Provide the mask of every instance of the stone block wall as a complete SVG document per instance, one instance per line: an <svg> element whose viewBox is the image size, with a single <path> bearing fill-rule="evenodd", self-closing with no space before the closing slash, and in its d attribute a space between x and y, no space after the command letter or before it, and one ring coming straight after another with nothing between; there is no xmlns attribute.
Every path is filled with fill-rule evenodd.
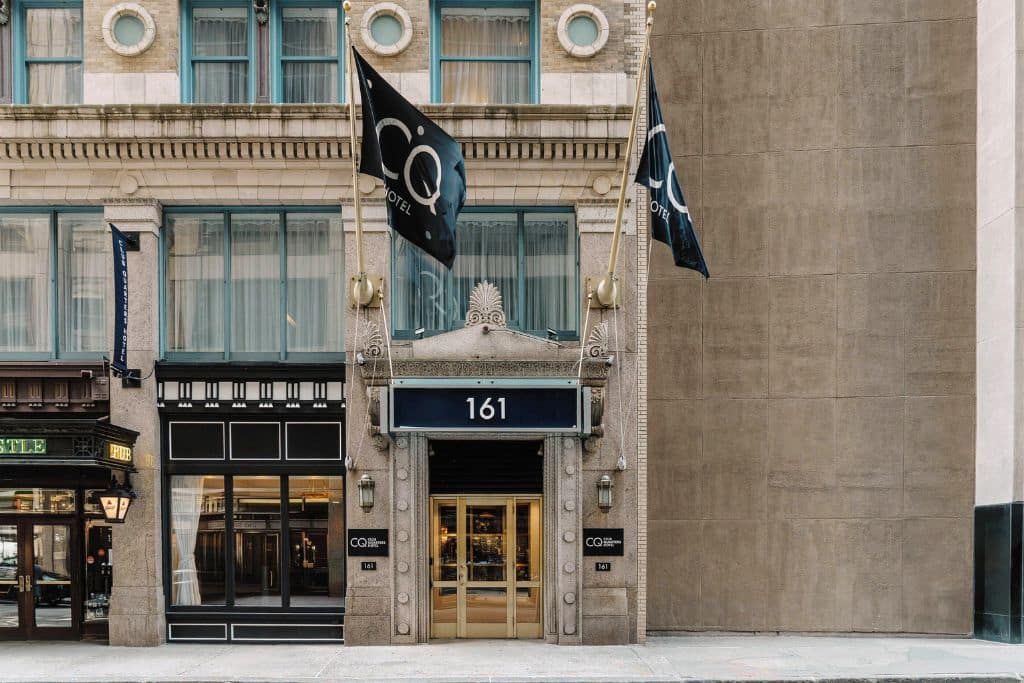
<svg viewBox="0 0 1024 683"><path fill-rule="evenodd" d="M866 2L672 0L659 5L652 50L675 159L712 275L709 281L673 266L667 248L654 244L649 289L649 630L679 630L970 633L972 629L972 526L975 456L975 3L970 0Z"/></svg>

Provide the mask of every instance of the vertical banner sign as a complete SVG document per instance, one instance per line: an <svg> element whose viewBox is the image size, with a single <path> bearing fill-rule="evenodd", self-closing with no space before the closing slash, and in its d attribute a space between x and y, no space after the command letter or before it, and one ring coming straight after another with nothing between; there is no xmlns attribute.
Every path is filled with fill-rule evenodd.
<svg viewBox="0 0 1024 683"><path fill-rule="evenodd" d="M111 223L111 229L113 248L114 285L114 334L113 357L111 363L113 370L123 377L128 374L127 353L128 286L127 244L129 239Z"/></svg>

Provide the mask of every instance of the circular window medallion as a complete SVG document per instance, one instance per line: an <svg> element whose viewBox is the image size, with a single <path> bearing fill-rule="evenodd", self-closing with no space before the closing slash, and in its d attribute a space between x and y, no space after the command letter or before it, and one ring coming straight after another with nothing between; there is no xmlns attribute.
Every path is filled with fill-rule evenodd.
<svg viewBox="0 0 1024 683"><path fill-rule="evenodd" d="M382 56L394 56L406 49L412 40L412 23L408 12L398 4L391 2L384 2L373 5L363 15L361 32L364 44L373 52Z"/></svg>
<svg viewBox="0 0 1024 683"><path fill-rule="evenodd" d="M589 4L577 4L569 7L561 14L557 27L558 38L562 46L570 55L581 58L594 56L603 49L609 39L609 24L606 16L599 8Z"/></svg>
<svg viewBox="0 0 1024 683"><path fill-rule="evenodd" d="M105 43L113 51L123 56L129 57L137 55L143 52L151 46L156 36L156 28L154 20L147 10L137 3L121 3L111 8L104 17L102 25L102 32Z"/></svg>

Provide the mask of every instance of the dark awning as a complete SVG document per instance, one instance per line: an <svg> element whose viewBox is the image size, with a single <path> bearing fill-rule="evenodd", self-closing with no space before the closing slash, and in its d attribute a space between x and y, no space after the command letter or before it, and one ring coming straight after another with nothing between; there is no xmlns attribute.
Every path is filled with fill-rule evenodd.
<svg viewBox="0 0 1024 683"><path fill-rule="evenodd" d="M37 468L102 468L108 470L134 471L134 446L138 432L113 425L104 420L78 420L18 419L0 418L0 472L31 467Z"/></svg>

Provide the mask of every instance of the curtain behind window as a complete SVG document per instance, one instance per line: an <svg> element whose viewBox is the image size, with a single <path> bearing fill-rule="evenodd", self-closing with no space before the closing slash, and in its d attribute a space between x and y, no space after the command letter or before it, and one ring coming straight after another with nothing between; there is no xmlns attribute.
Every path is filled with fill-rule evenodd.
<svg viewBox="0 0 1024 683"><path fill-rule="evenodd" d="M168 243L167 302L166 321L168 351L211 352L224 352L223 324L225 312L223 290L224 264L224 216L220 214L168 215L167 239Z"/></svg>
<svg viewBox="0 0 1024 683"><path fill-rule="evenodd" d="M58 214L58 298L61 314L59 323L60 351L65 352L102 352L109 348L108 339L107 310L108 298L111 294L111 275L112 263L110 234L100 216L96 214Z"/></svg>
<svg viewBox="0 0 1024 683"><path fill-rule="evenodd" d="M289 103L314 102L338 102L338 29L337 10L333 8L283 8L282 13L282 55L283 101ZM306 58L325 57L323 61L313 61ZM305 58L300 61L289 60L296 57Z"/></svg>
<svg viewBox="0 0 1024 683"><path fill-rule="evenodd" d="M30 8L26 12L25 38L26 44L28 100L29 104L69 104L82 102L82 73L81 54L82 32L82 10L78 8L59 9L55 8ZM72 61L49 63L31 63L33 58L64 58Z"/></svg>
<svg viewBox="0 0 1024 683"><path fill-rule="evenodd" d="M50 219L48 214L0 214L0 317L0 352L47 352L51 350L50 289Z"/></svg>
<svg viewBox="0 0 1024 683"><path fill-rule="evenodd" d="M442 11L441 53L444 58L473 57L515 57L527 60L531 57L531 29L529 12L512 10L463 10L447 9ZM442 98L444 102L479 104L525 103L530 101L530 62L443 61L441 66Z"/></svg>
<svg viewBox="0 0 1024 683"><path fill-rule="evenodd" d="M341 217L337 215L319 214L286 214L288 292L287 313L288 336L287 347L289 352L343 352L342 323L342 306L338 306L338 298L344 291L344 249Z"/></svg>
<svg viewBox="0 0 1024 683"><path fill-rule="evenodd" d="M231 283L232 352L259 352L263 353L279 351L281 346L281 285L280 281L281 247L279 238L280 218L277 214L233 214L231 220Z"/></svg>
<svg viewBox="0 0 1024 683"><path fill-rule="evenodd" d="M576 278L569 275L576 273L576 231L571 217L566 215L526 214L524 218L525 226L525 244L524 277L525 281L524 328L528 330L542 331L548 328L559 331L576 330L577 317Z"/></svg>
<svg viewBox="0 0 1024 683"><path fill-rule="evenodd" d="M248 58L248 9L244 7L223 8L194 8L192 12L192 56L207 58L237 58L221 61L193 61L193 103L236 103L248 101L248 59L241 62L238 58Z"/></svg>
<svg viewBox="0 0 1024 683"><path fill-rule="evenodd" d="M540 333L546 330L573 331L577 330L577 239L574 218L567 214L523 214L521 230L517 213L495 214L463 213L458 222L455 265L450 272L419 249L396 234L394 241L395 296L393 305L394 329L408 332L420 328L434 332L455 329L463 324L471 290L485 279L500 289L509 326Z"/></svg>

